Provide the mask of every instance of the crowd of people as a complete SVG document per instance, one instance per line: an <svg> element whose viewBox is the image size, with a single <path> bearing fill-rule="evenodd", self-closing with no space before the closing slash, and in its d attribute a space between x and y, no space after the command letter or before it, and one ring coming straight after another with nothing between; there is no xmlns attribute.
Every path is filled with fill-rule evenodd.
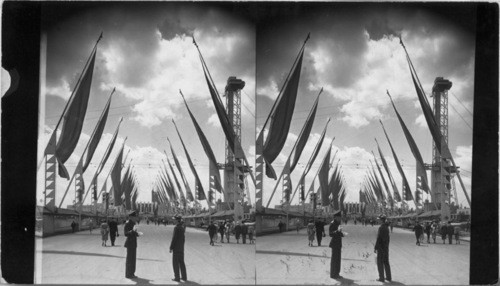
<svg viewBox="0 0 500 286"><path fill-rule="evenodd" d="M247 220L239 221L220 220L222 221L211 221L206 229L208 231L210 240L209 244L213 246L220 236L220 243L224 243L224 235L226 239L226 243L230 243L230 238L232 235L236 239L236 243L239 244L241 237L242 244L246 244L247 240L247 236L250 244L255 244L255 224Z"/></svg>
<svg viewBox="0 0 500 286"><path fill-rule="evenodd" d="M415 232L416 240L416 245L420 245L425 239L425 234L427 237L427 243L431 243L430 239L432 236L433 243L436 243L436 239L439 233L440 237L441 236L443 244L446 244L446 240L448 237L448 243L453 245L453 238L455 238L455 244L460 244L460 233L461 229L460 226L453 226L449 220L447 223L438 223L438 221L426 222L423 224L416 220L413 230Z"/></svg>

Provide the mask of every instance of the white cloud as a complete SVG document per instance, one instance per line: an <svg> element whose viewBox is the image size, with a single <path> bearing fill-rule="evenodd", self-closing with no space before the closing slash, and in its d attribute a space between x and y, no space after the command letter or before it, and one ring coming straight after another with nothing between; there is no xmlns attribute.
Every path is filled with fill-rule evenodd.
<svg viewBox="0 0 500 286"><path fill-rule="evenodd" d="M425 119L425 116L422 114L420 114L415 120L415 124L421 128L428 128L427 123Z"/></svg>
<svg viewBox="0 0 500 286"><path fill-rule="evenodd" d="M260 96L266 96L274 100L278 96L279 92L279 90L276 81L272 78L271 77L268 81L267 85L259 85L259 88L257 88L257 94Z"/></svg>
<svg viewBox="0 0 500 286"><path fill-rule="evenodd" d="M220 124L220 121L217 114L213 114L208 118L207 123L211 126L217 128L222 128Z"/></svg>
<svg viewBox="0 0 500 286"><path fill-rule="evenodd" d="M46 94L55 96L60 97L64 99L68 99L71 95L72 91L71 90L68 82L65 78L61 78L58 86L47 86L46 89Z"/></svg>

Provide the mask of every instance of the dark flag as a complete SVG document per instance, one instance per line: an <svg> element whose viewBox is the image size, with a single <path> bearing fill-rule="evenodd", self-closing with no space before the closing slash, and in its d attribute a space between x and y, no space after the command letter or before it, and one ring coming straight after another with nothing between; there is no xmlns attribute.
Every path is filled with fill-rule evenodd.
<svg viewBox="0 0 500 286"><path fill-rule="evenodd" d="M397 186L391 173L387 163L383 154L378 143L377 139L375 139L380 157L385 170L386 170L389 180L393 189L395 202L396 201L401 203L402 199L399 193Z"/></svg>
<svg viewBox="0 0 500 286"><path fill-rule="evenodd" d="M269 131L263 147L263 154L266 165L266 174L268 177L276 179L275 172L267 169L272 169L271 165L281 151L285 143L289 130L297 96L298 82L299 84L304 49L302 48L299 55L297 63L292 71L289 79L283 88L283 92L278 96L276 106L270 116L271 121L269 127Z"/></svg>
<svg viewBox="0 0 500 286"><path fill-rule="evenodd" d="M385 135L388 141L397 167L402 177L403 183L403 189L402 193L404 194L404 200L407 201L414 200L410 187L407 180L394 149L387 134L382 122L380 121L379 121L383 129Z"/></svg>
<svg viewBox="0 0 500 286"><path fill-rule="evenodd" d="M111 175L111 178L114 191L114 205L117 206L122 205L121 194L122 196L121 187L121 174L122 166L123 150L123 146L119 152L114 164Z"/></svg>
<svg viewBox="0 0 500 286"><path fill-rule="evenodd" d="M291 173L290 166L290 157L285 164L283 171L283 199L285 203L289 203L290 201L290 197L292 189L292 185L290 177L290 171Z"/></svg>
<svg viewBox="0 0 500 286"><path fill-rule="evenodd" d="M117 134L118 134L120 125L123 119L124 118L120 118L117 128L114 133L109 145L108 144L108 149L107 149L105 154L104 155L101 163L97 169L96 173L97 175L100 174L112 151L115 143L116 142Z"/></svg>
<svg viewBox="0 0 500 286"><path fill-rule="evenodd" d="M302 178L299 183L300 185L300 192L301 196L300 198L302 202L305 202L305 177L302 177Z"/></svg>
<svg viewBox="0 0 500 286"><path fill-rule="evenodd" d="M180 174L186 190L187 199L192 202L193 201L195 200L183 171L179 161L174 151L171 143L167 137L167 139L170 144L170 148L174 161L175 165L176 165L178 170Z"/></svg>
<svg viewBox="0 0 500 286"><path fill-rule="evenodd" d="M331 149L330 147L327 152L321 165L318 177L320 183L322 206L328 206L329 204L329 175L328 177L330 166L329 167Z"/></svg>
<svg viewBox="0 0 500 286"><path fill-rule="evenodd" d="M59 175L64 178L68 179L70 178L69 174L64 165L73 152L77 144L80 137L87 108L94 67L96 52L95 48L92 53L88 67L84 72L80 82L77 85L68 105L67 109L63 116L63 124L59 139L56 148L56 157L59 163Z"/></svg>
<svg viewBox="0 0 500 286"><path fill-rule="evenodd" d="M86 157L83 166L83 172L85 172L95 152L95 151L103 133L107 120L108 115L112 96L115 90L114 88L109 98L93 133L89 141L88 146L87 156Z"/></svg>

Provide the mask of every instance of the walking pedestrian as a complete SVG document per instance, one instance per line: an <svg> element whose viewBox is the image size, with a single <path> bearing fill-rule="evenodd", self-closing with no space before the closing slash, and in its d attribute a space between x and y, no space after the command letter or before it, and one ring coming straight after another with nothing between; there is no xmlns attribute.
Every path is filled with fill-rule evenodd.
<svg viewBox="0 0 500 286"><path fill-rule="evenodd" d="M113 217L109 223L108 222L110 234L111 247L115 245L115 238L119 236L117 223Z"/></svg>
<svg viewBox="0 0 500 286"><path fill-rule="evenodd" d="M234 226L235 233L235 237L237 241L238 245L239 243L240 236L241 234L242 228L239 221L238 221L235 227Z"/></svg>
<svg viewBox="0 0 500 286"><path fill-rule="evenodd" d="M431 226L429 222L426 222L425 227L425 232L427 236L427 243L431 243L430 242Z"/></svg>
<svg viewBox="0 0 500 286"><path fill-rule="evenodd" d="M139 232L137 231L137 227L135 222L137 219L137 215L135 211L128 213L128 219L124 226L124 233L127 238L126 239L124 246L127 250L126 261L126 265L125 278L138 278L135 276L136 264L137 237L139 236Z"/></svg>
<svg viewBox="0 0 500 286"><path fill-rule="evenodd" d="M280 220L278 224L279 232L281 233L283 230L283 224L281 220Z"/></svg>
<svg viewBox="0 0 500 286"><path fill-rule="evenodd" d="M254 238L255 226L255 222L251 223L248 224L248 229L249 243L252 244L254 243Z"/></svg>
<svg viewBox="0 0 500 286"><path fill-rule="evenodd" d="M416 245L419 246L420 246L420 240L421 236L423 233L423 228L421 224L420 224L418 220L415 221L415 227L414 225L413 231L415 232L416 240Z"/></svg>
<svg viewBox="0 0 500 286"><path fill-rule="evenodd" d="M107 223L103 220L102 224L101 222L100 230L102 241L102 246L107 246L107 241L109 237L109 227Z"/></svg>
<svg viewBox="0 0 500 286"><path fill-rule="evenodd" d="M227 220L225 227L225 234L227 242L228 243L230 243L230 235L233 230L232 224L228 221Z"/></svg>
<svg viewBox="0 0 500 286"><path fill-rule="evenodd" d="M178 215L173 217L177 223L174 230L170 247L170 253L173 253L172 258L172 262L174 274L174 278L173 281L180 282L180 280L187 281L187 275L186 268L184 260L184 255L185 233L185 226L183 225L182 216Z"/></svg>
<svg viewBox="0 0 500 286"><path fill-rule="evenodd" d="M313 246L313 244L315 233L315 226L312 219L310 219L308 224L307 227L307 232L308 236L309 246Z"/></svg>
<svg viewBox="0 0 500 286"><path fill-rule="evenodd" d="M296 223L296 230L298 234L301 226L301 220L297 218L296 221L295 225Z"/></svg>
<svg viewBox="0 0 500 286"><path fill-rule="evenodd" d="M211 221L211 222L207 228L207 230L209 234L210 241L209 244L213 246L214 244L214 237L217 231L217 229L213 221Z"/></svg>
<svg viewBox="0 0 500 286"><path fill-rule="evenodd" d="M390 228L391 234L393 231L393 221L391 221L389 222Z"/></svg>
<svg viewBox="0 0 500 286"><path fill-rule="evenodd" d="M386 218L383 214L378 218L382 221L378 231L376 243L375 244L374 251L377 255L377 266L379 275L379 279L376 280L380 282L385 282L385 280L390 281L392 280L391 271L389 261L389 245L390 239L388 226L386 222ZM384 274L384 269L385 271L385 277Z"/></svg>
<svg viewBox="0 0 500 286"><path fill-rule="evenodd" d="M460 244L460 226L455 226L454 228L454 232L455 236L456 244Z"/></svg>
<svg viewBox="0 0 500 286"><path fill-rule="evenodd" d="M92 233L93 228L94 226L93 221L91 218L89 221L89 229L91 235Z"/></svg>
<svg viewBox="0 0 500 286"><path fill-rule="evenodd" d="M466 224L466 230L464 231L469 232L470 230L470 228L471 224L470 219L469 219Z"/></svg>
<svg viewBox="0 0 500 286"><path fill-rule="evenodd" d="M333 216L334 220L331 223L329 227L329 236L332 237L329 247L332 248L331 262L330 273L331 278L336 279L340 279L344 277L340 276L341 262L341 258L342 238L344 235L340 227L341 215L341 211L336 211Z"/></svg>
<svg viewBox="0 0 500 286"><path fill-rule="evenodd" d="M322 220L324 221L318 220L315 225L316 237L318 244L318 246L321 246L322 238L326 236L325 234L324 227L326 224L325 219Z"/></svg>
<svg viewBox="0 0 500 286"><path fill-rule="evenodd" d="M223 222L220 222L219 225L220 241L222 243L224 242L225 226Z"/></svg>
<svg viewBox="0 0 500 286"><path fill-rule="evenodd" d="M72 232L73 234L75 232L76 226L76 222L73 220L71 224Z"/></svg>
<svg viewBox="0 0 500 286"><path fill-rule="evenodd" d="M436 222L434 221L431 227L431 232L434 244L436 243L436 238L438 230L438 226Z"/></svg>
<svg viewBox="0 0 500 286"><path fill-rule="evenodd" d="M447 229L447 233L449 244L453 244L453 237L455 230L454 232L454 227L452 225L450 221L448 221Z"/></svg>
<svg viewBox="0 0 500 286"><path fill-rule="evenodd" d="M245 220L242 224L241 228L242 242L244 244L246 244L246 239L248 232L248 224L247 226L246 222Z"/></svg>
<svg viewBox="0 0 500 286"><path fill-rule="evenodd" d="M446 241L447 232L447 228L446 224L443 223L443 224L440 229L443 242L444 245Z"/></svg>

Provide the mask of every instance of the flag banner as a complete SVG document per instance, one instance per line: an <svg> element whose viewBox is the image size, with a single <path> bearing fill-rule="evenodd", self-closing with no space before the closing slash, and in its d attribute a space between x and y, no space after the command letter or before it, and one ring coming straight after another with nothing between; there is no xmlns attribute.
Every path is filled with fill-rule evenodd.
<svg viewBox="0 0 500 286"><path fill-rule="evenodd" d="M281 151L285 143L289 130L297 96L297 91L299 82L304 50L302 48L297 63L292 71L289 79L285 84L283 91L277 99L276 107L270 116L270 120L269 131L263 147L263 155L267 164L271 165ZM266 171L266 175L270 176L270 172Z"/></svg>
<svg viewBox="0 0 500 286"><path fill-rule="evenodd" d="M391 195L389 187L387 183L380 167L374 153L373 154L373 150L372 153L374 157L374 162L377 167L378 172L380 176L384 187L387 193L387 196L392 203L393 200L392 195Z"/></svg>
<svg viewBox="0 0 500 286"><path fill-rule="evenodd" d="M422 190L429 194L429 186L427 176L427 174L425 170L424 163L423 159L417 145L399 113L396 108L394 103L389 93L387 92L389 96L394 110L398 118L400 124L402 128L409 145L412 153L416 159L417 171L417 176L419 176L422 183ZM419 173L419 169L421 170Z"/></svg>
<svg viewBox="0 0 500 286"><path fill-rule="evenodd" d="M90 139L88 144L88 148L86 153L86 157L83 166L83 172L85 172L88 166L89 165L102 136L107 120L108 115L111 102L111 96L110 96L107 102L102 114Z"/></svg>
<svg viewBox="0 0 500 286"><path fill-rule="evenodd" d="M256 166L256 181L255 192L256 208L258 211L262 209L263 189L263 185L264 173L263 175L264 167L264 159L262 154L263 146L263 133L261 132L258 136L256 142L256 158L255 162Z"/></svg>
<svg viewBox="0 0 500 286"><path fill-rule="evenodd" d="M124 118L121 118L113 136L103 157L101 164L99 165L96 173L97 175L101 173L104 166L107 161L107 160L111 154L112 151L118 135L120 125L123 119Z"/></svg>
<svg viewBox="0 0 500 286"><path fill-rule="evenodd" d="M325 156L318 174L318 178L320 183L321 194L322 206L328 206L329 204L329 190L328 186L329 180L329 176L330 165L329 167L331 149L330 147L329 149Z"/></svg>
<svg viewBox="0 0 500 286"><path fill-rule="evenodd" d="M98 198L97 189L97 181L94 179L91 184L92 184L93 192L93 200L97 202Z"/></svg>
<svg viewBox="0 0 500 286"><path fill-rule="evenodd" d="M319 140L315 147L311 156L305 168L303 177L304 176L308 173L312 166L320 150L325 137L325 136L330 119L329 118L323 130Z"/></svg>
<svg viewBox="0 0 500 286"><path fill-rule="evenodd" d="M314 122L320 95L324 89L321 89L313 105L299 136L297 142L296 147L290 169L290 174L294 170L298 162L303 150L306 145L308 139L309 139L312 128Z"/></svg>
<svg viewBox="0 0 500 286"><path fill-rule="evenodd" d="M81 162L81 160L77 165L75 172L75 186L77 199L76 201L83 204L83 195L85 188L85 186L83 178L83 172Z"/></svg>
<svg viewBox="0 0 500 286"><path fill-rule="evenodd" d="M209 176L210 190L208 191L216 191L220 193L222 189L223 190L220 179L220 175L219 170L217 166L211 162L209 162ZM236 173L238 169L236 167L235 171Z"/></svg>
<svg viewBox="0 0 500 286"><path fill-rule="evenodd" d="M402 199L399 193L397 186L391 173L387 163L383 154L381 150L377 140L375 139L377 146L378 151L381 158L382 164L387 174L392 187L395 201L400 202L402 201Z"/></svg>
<svg viewBox="0 0 500 286"><path fill-rule="evenodd" d="M173 157L175 165L176 165L179 172L185 188L186 190L187 199L191 202L195 200L184 173L179 161L173 149L172 145L167 137L167 139L170 143L170 147L171 153Z"/></svg>
<svg viewBox="0 0 500 286"><path fill-rule="evenodd" d="M402 179L402 188L403 186L402 192L405 201L415 200L413 198L413 196L410 187L407 180L397 156L395 151L391 143L387 133L384 126L382 122L380 120L380 123L383 129L385 135L387 139L393 155L397 168L401 175Z"/></svg>
<svg viewBox="0 0 500 286"><path fill-rule="evenodd" d="M67 109L63 116L63 124L56 148L56 156L59 162L59 175L64 178L69 179L69 174L64 164L69 158L76 147L80 137L87 108L94 67L96 53L96 49L94 49L88 66L84 72L80 82L76 87L73 95L70 99Z"/></svg>
<svg viewBox="0 0 500 286"><path fill-rule="evenodd" d="M183 141L179 131L174 121L172 120L174 124L177 133L179 137L188 161L188 163L193 174L195 178L195 185L196 195L198 200L202 200L207 199L207 196L206 196L202 185L197 172L191 160L191 158L189 154Z"/></svg>
<svg viewBox="0 0 500 286"><path fill-rule="evenodd" d="M117 206L122 205L121 194L122 196L121 187L121 173L122 167L123 151L123 147L122 147L118 154L117 158L116 159L112 170L111 177L113 187L114 195L114 205Z"/></svg>
<svg viewBox="0 0 500 286"><path fill-rule="evenodd" d="M292 189L292 185L290 175L291 169L290 164L290 160L289 158L285 164L283 172L283 202L288 203L290 202L290 196Z"/></svg>
<svg viewBox="0 0 500 286"><path fill-rule="evenodd" d="M302 177L301 181L299 182L300 184L300 192L301 196L300 198L302 202L305 202L305 177Z"/></svg>
<svg viewBox="0 0 500 286"><path fill-rule="evenodd" d="M338 195L339 191L338 176L338 163L337 165L333 172L328 185L328 192L326 192L327 196L332 195L332 201L334 210L338 210L339 209L338 202L339 204Z"/></svg>
<svg viewBox="0 0 500 286"><path fill-rule="evenodd" d="M167 156L167 162L175 182L177 189L180 195L180 197L185 199L184 194L182 190L181 184L180 183L168 158Z"/></svg>

